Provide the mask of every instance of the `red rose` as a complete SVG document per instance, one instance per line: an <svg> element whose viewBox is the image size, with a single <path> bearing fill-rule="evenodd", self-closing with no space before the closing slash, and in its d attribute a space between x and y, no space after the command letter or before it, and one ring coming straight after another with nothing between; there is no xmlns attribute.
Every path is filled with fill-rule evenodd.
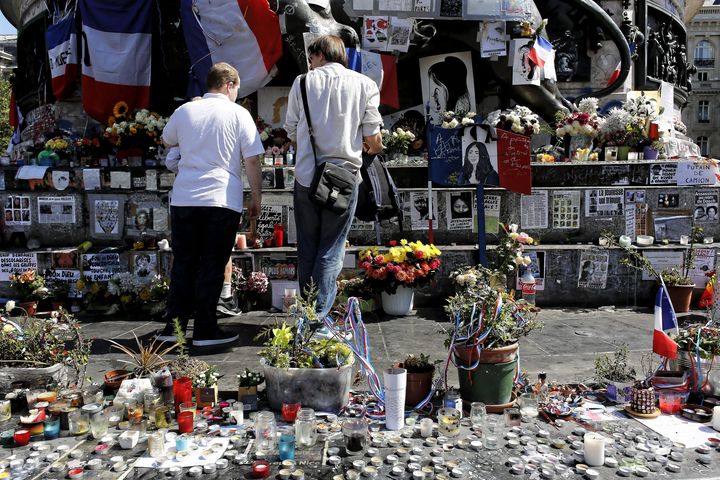
<svg viewBox="0 0 720 480"><path fill-rule="evenodd" d="M424 257L424 252L420 251L416 251L415 253L415 257L419 259L425 258Z"/></svg>
<svg viewBox="0 0 720 480"><path fill-rule="evenodd" d="M392 240L390 241L389 242L389 246L394 247L397 245L397 241L396 240Z"/></svg>

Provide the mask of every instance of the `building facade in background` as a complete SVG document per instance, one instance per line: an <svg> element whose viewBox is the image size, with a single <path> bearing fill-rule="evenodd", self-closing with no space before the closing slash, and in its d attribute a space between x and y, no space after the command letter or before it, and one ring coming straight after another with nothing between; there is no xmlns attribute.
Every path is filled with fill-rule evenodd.
<svg viewBox="0 0 720 480"><path fill-rule="evenodd" d="M720 104L717 100L720 95L720 0L708 0L687 26L688 42L688 47L693 63L697 69L697 73L693 82L693 89L688 100L688 105L683 112L683 120L688 129L688 136L696 142L700 148L702 154L716 158L720 158Z"/></svg>

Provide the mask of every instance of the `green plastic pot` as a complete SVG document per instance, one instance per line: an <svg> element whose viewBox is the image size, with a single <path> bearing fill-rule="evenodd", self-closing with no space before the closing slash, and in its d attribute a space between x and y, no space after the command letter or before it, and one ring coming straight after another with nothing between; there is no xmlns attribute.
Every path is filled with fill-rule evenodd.
<svg viewBox="0 0 720 480"><path fill-rule="evenodd" d="M472 402L482 402L488 405L500 405L509 403L511 399L514 378L517 365L517 359L508 362L500 363L480 363L475 369L470 371L461 369L458 370L461 397L467 405ZM462 360L457 359L458 364L462 365Z"/></svg>

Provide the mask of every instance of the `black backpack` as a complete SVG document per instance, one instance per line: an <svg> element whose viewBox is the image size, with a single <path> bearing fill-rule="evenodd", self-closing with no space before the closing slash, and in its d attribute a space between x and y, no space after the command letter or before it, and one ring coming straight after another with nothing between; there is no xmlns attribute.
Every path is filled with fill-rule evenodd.
<svg viewBox="0 0 720 480"><path fill-rule="evenodd" d="M398 190L387 168L382 161L380 156L364 156L363 163L361 170L362 182L359 186L357 207L355 213L355 217L363 221L377 221L386 220L397 217L402 231L402 205Z"/></svg>

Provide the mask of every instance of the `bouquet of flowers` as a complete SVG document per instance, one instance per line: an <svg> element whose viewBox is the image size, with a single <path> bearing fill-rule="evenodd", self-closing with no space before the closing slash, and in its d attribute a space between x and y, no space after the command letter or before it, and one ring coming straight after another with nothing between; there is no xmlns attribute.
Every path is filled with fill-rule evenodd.
<svg viewBox="0 0 720 480"><path fill-rule="evenodd" d="M237 375L238 383L238 387L250 387L259 385L263 383L265 379L264 374L260 372L254 372L249 370L246 367L243 373Z"/></svg>
<svg viewBox="0 0 720 480"><path fill-rule="evenodd" d="M530 257L523 255L525 245L532 245L536 244L535 240L525 232L518 233L518 225L500 223L501 233L498 246L495 251L495 259L491 264L491 268L497 271L507 274L514 271L517 266L529 266L531 262Z"/></svg>
<svg viewBox="0 0 720 480"><path fill-rule="evenodd" d="M493 127L527 136L540 133L540 124L539 117L528 108L523 106L518 105L511 109L501 111L499 110L489 113L487 123Z"/></svg>
<svg viewBox="0 0 720 480"><path fill-rule="evenodd" d="M556 113L556 136L561 137L566 135L575 136L585 135L586 136L595 137L599 134L603 121L597 116L598 99L594 98L586 98L581 100L578 106L579 111L575 112L567 113L560 111Z"/></svg>
<svg viewBox="0 0 720 480"><path fill-rule="evenodd" d="M252 272L246 277L243 273L242 269L234 266L232 277L239 305L245 310L254 304L258 296L266 292L269 284L267 275L262 272Z"/></svg>
<svg viewBox="0 0 720 480"><path fill-rule="evenodd" d="M69 153L70 151L71 142L65 137L59 136L60 137L55 137L49 140L45 143L45 148L52 151L64 153Z"/></svg>
<svg viewBox="0 0 720 480"><path fill-rule="evenodd" d="M404 130L398 127L395 131L391 132L386 129L381 129L382 142L385 147L385 151L390 155L395 154L400 154L407 155L408 147L416 138L413 132Z"/></svg>
<svg viewBox="0 0 720 480"><path fill-rule="evenodd" d="M439 257L442 252L433 244L424 245L421 241L409 242L404 239L399 242L392 241L387 251L380 252L379 247L372 247L360 252L360 266L365 272L367 282L377 291L383 291L394 294L399 286L413 287L429 281L434 277L441 264Z"/></svg>
<svg viewBox="0 0 720 480"><path fill-rule="evenodd" d="M459 114L452 111L441 112L440 117L442 121L441 128L456 128L459 126L467 126L475 124L475 118L477 115L477 113L471 111L464 114Z"/></svg>
<svg viewBox="0 0 720 480"><path fill-rule="evenodd" d="M217 366L211 365L209 368L200 373L196 373L196 374L192 376L192 383L193 387L198 388L211 388L218 384L217 383L220 377Z"/></svg>
<svg viewBox="0 0 720 480"><path fill-rule="evenodd" d="M110 305L110 309L105 313L112 314L122 310L128 310L153 302L159 302L155 308L159 310L163 308L162 303L165 299L169 288L167 282L159 274L149 279L142 279L129 272L117 273L108 281L106 285L100 282L88 282L83 276L76 284L76 288L83 293L85 303L89 305Z"/></svg>
<svg viewBox="0 0 720 480"><path fill-rule="evenodd" d="M615 107L611 109L605 118L603 124L600 129L600 139L602 144L612 146L620 146L625 145L628 133L627 128L631 121L631 115L624 109Z"/></svg>
<svg viewBox="0 0 720 480"><path fill-rule="evenodd" d="M146 148L162 144L161 134L168 119L146 109L140 109L131 114L126 102L120 101L113 107L113 115L108 118L107 127L104 133L105 138L112 144L118 147L129 148Z"/></svg>
<svg viewBox="0 0 720 480"><path fill-rule="evenodd" d="M49 292L45 285L44 277L38 274L36 270L28 270L20 274L16 273L12 273L9 278L10 280L10 285L18 294L21 300L27 300L42 299L47 297Z"/></svg>

